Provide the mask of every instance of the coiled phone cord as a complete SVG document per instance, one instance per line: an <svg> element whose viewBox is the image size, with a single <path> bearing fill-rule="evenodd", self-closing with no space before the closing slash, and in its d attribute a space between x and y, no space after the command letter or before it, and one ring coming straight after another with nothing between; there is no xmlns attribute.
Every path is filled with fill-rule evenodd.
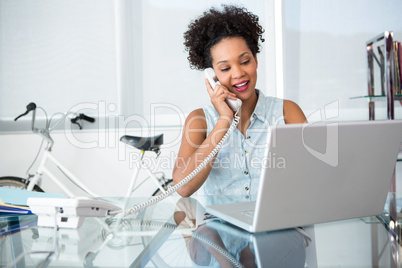
<svg viewBox="0 0 402 268"><path fill-rule="evenodd" d="M128 215L132 214L150 206L164 199L175 192L182 187L197 175L213 158L219 151L222 146L226 141L227 139L237 126L240 120L238 114L239 108L235 114L231 125L226 133L217 145L212 151L202 162L199 166L182 180L164 193L153 198L140 204L136 205L131 208L126 210L116 211L111 211L108 215L115 215L124 212L123 216L125 217Z"/></svg>

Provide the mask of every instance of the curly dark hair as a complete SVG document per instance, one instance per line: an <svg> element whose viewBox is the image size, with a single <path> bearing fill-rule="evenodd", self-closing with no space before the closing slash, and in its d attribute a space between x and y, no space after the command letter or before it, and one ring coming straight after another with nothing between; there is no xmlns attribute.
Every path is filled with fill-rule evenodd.
<svg viewBox="0 0 402 268"><path fill-rule="evenodd" d="M187 31L184 34L185 44L185 49L189 54L188 58L191 68L201 70L212 66L212 59L210 49L223 39L230 37L243 37L254 56L261 51L259 41L264 42L263 34L264 30L259 23L259 17L249 12L245 8L229 5L223 5L223 11L213 8L203 13L203 15L190 23Z"/></svg>

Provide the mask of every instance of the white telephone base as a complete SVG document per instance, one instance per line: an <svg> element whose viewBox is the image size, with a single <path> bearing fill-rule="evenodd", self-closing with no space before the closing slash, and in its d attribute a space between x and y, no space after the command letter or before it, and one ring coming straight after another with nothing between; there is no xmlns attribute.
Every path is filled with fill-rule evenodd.
<svg viewBox="0 0 402 268"><path fill-rule="evenodd" d="M38 215L38 226L53 227L55 226L55 221L57 221L57 225L61 228L79 228L83 223L85 217L103 217L108 216L110 211L120 211L121 208L104 201L81 197L76 198L28 198L27 203L33 213Z"/></svg>

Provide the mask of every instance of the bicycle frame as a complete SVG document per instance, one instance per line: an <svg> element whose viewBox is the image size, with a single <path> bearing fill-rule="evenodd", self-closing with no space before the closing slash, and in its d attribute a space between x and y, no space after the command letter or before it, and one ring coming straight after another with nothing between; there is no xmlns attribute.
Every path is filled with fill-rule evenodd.
<svg viewBox="0 0 402 268"><path fill-rule="evenodd" d="M32 129L33 133L37 134L47 141L47 146L39 166L36 173L27 186L27 190L32 191L35 185L41 182L41 179L44 173L51 178L59 187L71 197L75 195L46 167L47 161L50 160L64 173L66 177L73 181L79 187L92 196L95 197L100 196L93 192L80 182L78 178L75 176L65 167L57 160L51 155L51 152L54 142L50 135L49 127L42 129L35 128L35 124L36 110L33 110L32 117ZM62 118L63 120L66 116L66 113Z"/></svg>
<svg viewBox="0 0 402 268"><path fill-rule="evenodd" d="M28 185L27 190L32 191L34 186L39 183L44 173L48 176L65 192L71 197L75 195L59 180L46 166L48 160L52 161L65 175L67 177L71 180L82 189L89 194L94 197L100 196L93 192L80 182L78 178L75 176L65 167L57 160L53 157L50 150L45 150L43 157L35 175L30 181Z"/></svg>
<svg viewBox="0 0 402 268"><path fill-rule="evenodd" d="M52 155L50 150L46 149L39 166L35 175L30 181L28 185L27 190L32 191L35 185L40 183L41 179L44 174L48 176L66 193L71 197L75 195L46 167L48 161L52 161L62 172L63 174L82 189L93 197L99 197L100 195L96 194L83 184L80 181L80 180L65 167ZM125 197L130 197L133 189L136 183L140 169L145 169L149 175L161 191L165 193L166 191L159 182L159 180L152 171L147 167L143 166L142 156L140 162L140 167L133 173L130 180L130 184L127 192ZM143 157L144 153L145 152L141 152Z"/></svg>
<svg viewBox="0 0 402 268"><path fill-rule="evenodd" d="M145 169L150 177L152 178L155 183L162 192L163 193L167 192L166 191L159 182L159 180L151 170L146 166L145 168L143 165L143 159L145 152L146 151L140 151L141 155L140 164L139 168L133 173L131 178L130 183L128 190L126 194L127 197L131 196L132 190L133 190L137 180L140 169Z"/></svg>
<svg viewBox="0 0 402 268"><path fill-rule="evenodd" d="M26 115L30 111L32 111L32 122L31 126L32 132L38 135L47 142L47 145L35 175L30 179L26 190L32 191L36 185L40 185L43 175L47 175L52 180L66 193L71 197L75 196L73 192L67 188L65 184L54 175L46 166L49 161L53 162L69 180L73 182L78 187L93 197L99 197L99 195L93 192L87 187L73 174L54 157L51 153L54 142L50 134L50 124L48 121L45 128L35 128L36 110L36 106L34 103L30 103L27 107L27 112L16 118L17 119L22 116ZM136 171L132 175L130 179L130 184L127 192L126 197L130 197L132 193L137 180L140 169L145 169L154 182L163 194L167 191L163 188L163 184L149 168L143 164L143 158L145 151L140 151L141 156L139 165ZM67 117L68 113L62 116L55 125L56 125ZM85 120L93 122L84 117Z"/></svg>

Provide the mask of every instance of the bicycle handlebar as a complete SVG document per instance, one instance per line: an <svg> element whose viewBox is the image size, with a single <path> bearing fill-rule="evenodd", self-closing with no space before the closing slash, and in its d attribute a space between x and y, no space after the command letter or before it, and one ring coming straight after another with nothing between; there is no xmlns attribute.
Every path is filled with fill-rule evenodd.
<svg viewBox="0 0 402 268"><path fill-rule="evenodd" d="M20 115L13 120L16 121L23 116L27 115L30 111L32 111L36 109L36 104L32 102L30 103L26 106L27 111L26 109L26 112Z"/></svg>
<svg viewBox="0 0 402 268"><path fill-rule="evenodd" d="M84 120L94 124L96 118L90 117L82 113L79 114L79 115L71 119L71 123L76 124L78 125L81 130L82 128L82 126L76 121L80 120ZM35 111L37 107L35 103L31 102L26 107L27 110L22 114L18 116L13 120L16 121L20 118L26 115L31 111L34 111L34 113L32 121L32 130L34 130L35 112ZM66 114L62 117L64 118L66 115Z"/></svg>
<svg viewBox="0 0 402 268"><path fill-rule="evenodd" d="M82 126L76 121L80 120L84 120L87 121L91 123L95 122L95 118L90 117L85 115L85 114L80 113L79 115L74 118L71 119L71 121L73 124L77 124L81 130L82 128Z"/></svg>
<svg viewBox="0 0 402 268"><path fill-rule="evenodd" d="M70 120L74 123L78 120L80 119L85 120L92 123L95 122L95 118L90 117L85 115L85 114L80 113L79 116L76 117Z"/></svg>
<svg viewBox="0 0 402 268"><path fill-rule="evenodd" d="M35 103L31 102L26 107L26 112L20 115L13 120L16 121L20 118L26 115L31 111L33 111L32 116L32 125L31 127L33 132L39 135L48 142L48 146L47 146L46 150L49 151L51 150L54 143L54 142L50 135L50 132L61 122L70 114L73 112L61 113L57 113L53 115L60 114L62 114L62 116L52 128L50 126L50 122L52 119L52 117L49 121L46 112L43 108L39 107L38 108L42 110L46 115L46 122L45 127L40 129L36 128L35 129L36 111L37 107ZM95 121L95 118L90 117L83 114L80 114L74 118L71 119L71 123L77 124L79 126L80 131L83 127L76 121L81 120L85 120L92 123Z"/></svg>

